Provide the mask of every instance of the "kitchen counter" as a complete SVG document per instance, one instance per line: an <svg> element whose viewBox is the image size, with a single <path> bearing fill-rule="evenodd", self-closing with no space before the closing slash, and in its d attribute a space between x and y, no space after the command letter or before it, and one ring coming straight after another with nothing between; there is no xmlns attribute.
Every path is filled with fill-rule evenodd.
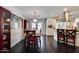
<svg viewBox="0 0 79 59"><path fill-rule="evenodd" d="M76 46L79 46L79 32L76 32Z"/></svg>

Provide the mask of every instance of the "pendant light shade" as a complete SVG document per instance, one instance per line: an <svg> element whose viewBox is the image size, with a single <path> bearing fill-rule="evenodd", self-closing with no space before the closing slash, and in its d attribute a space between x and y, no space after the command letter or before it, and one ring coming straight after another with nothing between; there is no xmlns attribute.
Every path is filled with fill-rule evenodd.
<svg viewBox="0 0 79 59"><path fill-rule="evenodd" d="M33 22L37 22L37 19L33 19Z"/></svg>

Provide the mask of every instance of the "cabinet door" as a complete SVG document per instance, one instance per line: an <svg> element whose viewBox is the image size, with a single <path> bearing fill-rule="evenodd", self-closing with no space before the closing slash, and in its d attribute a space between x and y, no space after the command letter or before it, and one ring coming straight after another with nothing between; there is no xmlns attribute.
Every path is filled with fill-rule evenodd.
<svg viewBox="0 0 79 59"><path fill-rule="evenodd" d="M10 49L10 20L9 22L10 18L10 11L7 10L1 7L0 8L0 52L3 52L11 50Z"/></svg>
<svg viewBox="0 0 79 59"><path fill-rule="evenodd" d="M3 50L8 51L10 51L10 36L11 38L10 29L10 15L11 15L10 11L9 11L5 9L4 10L3 21L3 25L4 29L3 27L4 32L3 30L3 36L7 36L6 37L3 41Z"/></svg>
<svg viewBox="0 0 79 59"><path fill-rule="evenodd" d="M2 21L3 15L3 10L0 6L0 50L4 49L3 48L3 27L2 29L3 23L3 19Z"/></svg>

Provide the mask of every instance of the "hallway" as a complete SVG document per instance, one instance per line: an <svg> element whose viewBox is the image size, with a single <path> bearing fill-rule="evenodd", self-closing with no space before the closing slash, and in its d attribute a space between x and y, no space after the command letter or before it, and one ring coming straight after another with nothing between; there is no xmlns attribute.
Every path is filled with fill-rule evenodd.
<svg viewBox="0 0 79 59"><path fill-rule="evenodd" d="M70 47L66 47L61 44L59 45L57 45L57 42L52 38L54 37L49 36L51 37L43 35L42 37L41 35L41 42L42 40L41 44L41 48L36 48L35 50L35 46L32 50L34 51L32 53L75 53L79 53L79 47L76 47L75 49L69 46ZM13 53L31 53L30 51L28 52L28 51L25 45L25 39L21 41L13 47L12 46L11 52Z"/></svg>

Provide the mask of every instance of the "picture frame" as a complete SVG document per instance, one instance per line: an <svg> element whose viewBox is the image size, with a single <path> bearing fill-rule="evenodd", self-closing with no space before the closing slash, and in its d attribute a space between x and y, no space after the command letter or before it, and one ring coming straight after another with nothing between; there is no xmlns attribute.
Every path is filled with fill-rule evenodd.
<svg viewBox="0 0 79 59"><path fill-rule="evenodd" d="M52 25L48 25L48 28L52 28L53 26Z"/></svg>

